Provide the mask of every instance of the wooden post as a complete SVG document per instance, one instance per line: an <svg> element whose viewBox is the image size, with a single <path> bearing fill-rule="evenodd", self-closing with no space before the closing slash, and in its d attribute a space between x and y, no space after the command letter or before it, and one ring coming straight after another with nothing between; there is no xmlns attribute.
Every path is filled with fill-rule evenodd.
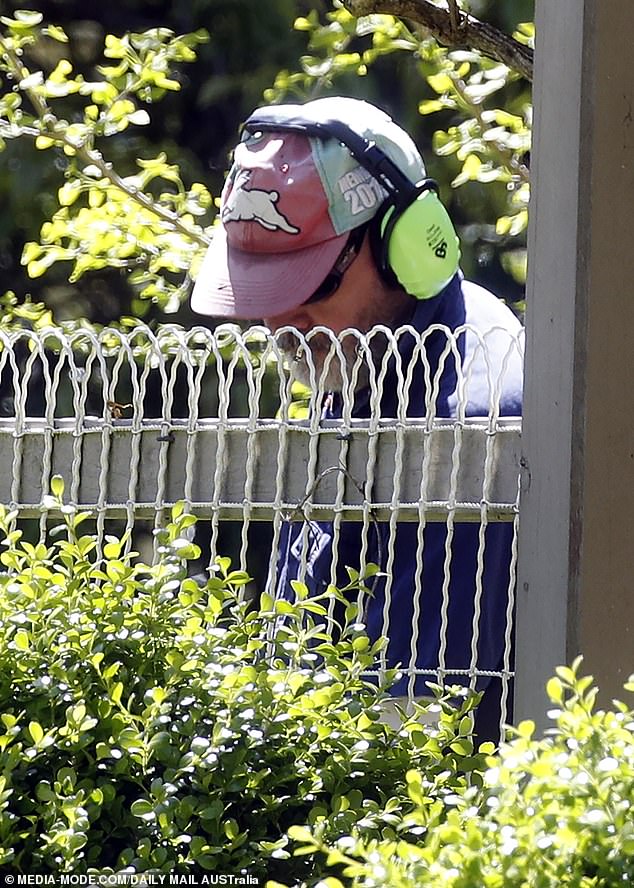
<svg viewBox="0 0 634 888"><path fill-rule="evenodd" d="M527 340L518 594L515 720L528 717L544 726L547 702L543 686L558 664L569 663L578 652L584 654L584 671L595 675L604 705L621 692L623 683L634 670L634 341L634 73L634 2L624 0L536 0L535 112L527 306Z"/></svg>

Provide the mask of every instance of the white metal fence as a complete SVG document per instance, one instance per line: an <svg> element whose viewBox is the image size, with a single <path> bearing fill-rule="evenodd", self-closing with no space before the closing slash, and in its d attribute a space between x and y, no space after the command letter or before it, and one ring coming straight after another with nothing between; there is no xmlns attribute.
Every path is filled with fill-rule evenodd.
<svg viewBox="0 0 634 888"><path fill-rule="evenodd" d="M359 565L378 559L387 575L383 592L383 629L389 637L396 616L391 606L391 580L398 567L397 528L408 523L416 528L411 556L419 567L412 575L412 657L403 666L412 695L417 674L442 680L448 674L463 674L472 685L486 669L479 662L480 603L486 591L487 528L502 521L513 527L504 610L504 659L494 674L501 680L503 705L512 675L511 644L517 526L520 419L500 416L500 391L509 365L522 360L523 340L496 329L484 336L464 327L454 332L434 327L422 334L406 327L394 332L379 327L366 336L352 331L338 340L319 328L307 336L283 331L274 337L263 327L180 328L166 325L155 331L141 325L129 331L0 331L0 501L33 521L38 536L45 536L52 509L47 496L53 474L64 476L67 502L93 513L101 542L111 522L132 534L126 544L151 557L152 530L164 523L170 505L182 499L199 519L196 533L206 555L200 571L224 554L255 576L255 587L279 593L280 550L290 544L289 525L297 527L292 541L301 579L311 572L311 535L315 528L329 527L329 579L337 581L341 538L355 526ZM470 625L469 662L445 662L451 618L451 577L462 554L453 550L457 527L473 521L479 527L472 611L465 616ZM434 662L421 668L415 653L419 622L425 618L426 590L423 572L427 527L440 523L445 527L442 584L438 591L438 647ZM482 375L489 394L486 415L470 417L469 382L474 374ZM450 372L454 375L450 414L441 409L443 378ZM473 336L470 364L460 360L460 342ZM342 390L336 406L325 390L335 376ZM496 361L489 361L488 336L496 337ZM296 376L302 374L312 385L298 391ZM429 336L435 336L436 358L429 360ZM366 398L361 412L358 404L360 381Z"/></svg>

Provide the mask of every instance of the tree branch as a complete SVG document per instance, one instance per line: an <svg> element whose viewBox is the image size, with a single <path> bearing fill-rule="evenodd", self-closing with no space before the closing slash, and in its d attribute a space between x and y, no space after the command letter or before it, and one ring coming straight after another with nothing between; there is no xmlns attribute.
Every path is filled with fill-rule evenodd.
<svg viewBox="0 0 634 888"><path fill-rule="evenodd" d="M442 44L452 48L465 45L517 71L531 83L533 76L533 50L495 27L464 13L457 29L455 21L456 6L449 4L449 9L443 9L426 0L342 0L344 7L356 17L374 14L389 14L412 21L426 28L432 36Z"/></svg>

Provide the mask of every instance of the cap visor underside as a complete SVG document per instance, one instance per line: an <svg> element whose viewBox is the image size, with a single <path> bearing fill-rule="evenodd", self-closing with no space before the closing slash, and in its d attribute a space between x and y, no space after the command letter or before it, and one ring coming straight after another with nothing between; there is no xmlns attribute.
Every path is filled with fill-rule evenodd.
<svg viewBox="0 0 634 888"><path fill-rule="evenodd" d="M328 275L348 238L348 232L318 244L290 252L266 253L249 252L230 247L227 242L226 231L223 226L218 226L202 263L191 298L192 309L199 314L243 320L257 320L282 314L296 308L307 300Z"/></svg>

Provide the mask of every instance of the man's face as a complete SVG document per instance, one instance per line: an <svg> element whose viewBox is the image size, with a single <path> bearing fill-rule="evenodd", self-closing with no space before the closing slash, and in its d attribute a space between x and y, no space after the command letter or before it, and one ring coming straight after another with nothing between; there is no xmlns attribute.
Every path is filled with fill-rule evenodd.
<svg viewBox="0 0 634 888"><path fill-rule="evenodd" d="M369 356L359 348L359 337L352 332L342 336L338 348L334 338L349 329L365 334L378 324L390 327L409 322L414 306L413 299L401 290L388 287L376 270L366 235L359 254L345 273L339 287L332 295L314 303L307 303L281 315L265 317L264 322L274 333L284 327L294 327L306 336L310 355L296 335L290 331L281 332L277 338L279 345L292 362L294 376L306 385L319 384L325 391L340 391L352 378L357 389L367 385ZM374 335L369 346L374 356L385 346L385 338ZM321 326L333 332L334 337L323 331L310 332Z"/></svg>

